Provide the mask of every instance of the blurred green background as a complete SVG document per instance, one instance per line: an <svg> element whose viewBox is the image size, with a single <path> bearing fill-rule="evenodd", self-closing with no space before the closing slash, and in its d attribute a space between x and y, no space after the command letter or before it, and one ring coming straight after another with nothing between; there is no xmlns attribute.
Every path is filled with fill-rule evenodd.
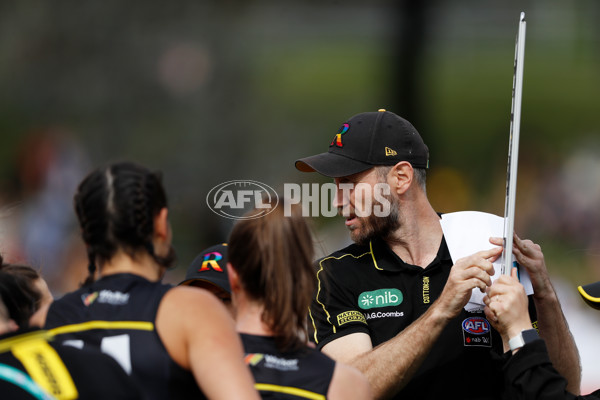
<svg viewBox="0 0 600 400"><path fill-rule="evenodd" d="M164 172L180 267L168 273L167 280L178 282L198 250L226 239L232 223L211 213L204 200L210 188L224 181L250 178L280 189L284 182L328 182L317 175L297 173L293 165L295 159L324 151L343 121L357 113L385 108L408 118L422 134L432 153L427 191L437 211L479 210L503 215L515 39L520 11L526 11L527 30L516 219L517 233L542 245L552 275L572 285L600 279L600 73L600 4L597 0L484 2L472 0L438 1L258 1L113 1L93 2L1 1L0 7L0 200L2 207L0 252L8 261L26 261L43 270L56 294L75 288L86 273L85 251L79 239L71 203L75 186L90 169L110 161L130 159ZM349 241L340 219L315 219L321 252L331 252Z"/></svg>
<svg viewBox="0 0 600 400"><path fill-rule="evenodd" d="M484 2L472 0L438 1L361 1L267 0L82 2L67 1L7 0L0 2L0 252L7 261L25 261L41 269L57 296L77 286L86 274L86 259L72 210L74 187L93 167L128 158L164 172L179 266L168 273L166 280L178 283L194 256L204 247L226 240L232 221L214 215L205 204L208 191L219 183L236 179L252 179L280 189L285 182L329 182L316 174L299 174L292 165L297 158L325 151L342 122L356 113L386 108L410 119L424 137L431 154L427 193L437 211L479 210L503 215L515 39L520 11L526 11L527 31L516 218L516 232L541 244L553 277L570 292L575 285L600 279L600 23L600 4L597 0ZM330 252L349 242L347 232L338 218L314 219L320 253Z"/></svg>

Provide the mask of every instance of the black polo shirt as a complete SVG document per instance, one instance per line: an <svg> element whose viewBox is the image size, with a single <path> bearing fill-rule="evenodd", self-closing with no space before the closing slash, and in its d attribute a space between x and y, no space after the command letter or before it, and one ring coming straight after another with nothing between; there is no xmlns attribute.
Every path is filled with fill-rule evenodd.
<svg viewBox="0 0 600 400"><path fill-rule="evenodd" d="M374 347L392 338L421 316L440 295L446 283L453 263L444 238L441 243L436 258L425 268L405 263L389 247L383 240L376 239L363 246L353 244L320 260L317 266L318 288L312 303L309 316L314 328L314 339L319 349L329 342L351 333L362 332L369 335ZM476 312L468 312L463 309L457 317L448 323L418 371L405 388L396 397L400 399L429 399L450 398L473 399L496 399L501 397L502 379L500 365L493 361L491 354L492 349L501 354L503 350L501 337L486 320L483 310Z"/></svg>

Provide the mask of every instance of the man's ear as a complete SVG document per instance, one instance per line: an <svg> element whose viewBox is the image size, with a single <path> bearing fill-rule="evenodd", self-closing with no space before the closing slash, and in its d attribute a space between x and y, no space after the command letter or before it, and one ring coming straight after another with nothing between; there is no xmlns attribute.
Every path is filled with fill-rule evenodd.
<svg viewBox="0 0 600 400"><path fill-rule="evenodd" d="M166 207L163 207L159 212L154 218L154 234L158 236L158 237L162 239L166 239L168 235L169 228L168 215L168 211Z"/></svg>
<svg viewBox="0 0 600 400"><path fill-rule="evenodd" d="M392 191L400 195L405 193L409 188L413 182L414 174L414 170L411 164L405 161L401 161L392 167L388 175L388 181L390 184Z"/></svg>

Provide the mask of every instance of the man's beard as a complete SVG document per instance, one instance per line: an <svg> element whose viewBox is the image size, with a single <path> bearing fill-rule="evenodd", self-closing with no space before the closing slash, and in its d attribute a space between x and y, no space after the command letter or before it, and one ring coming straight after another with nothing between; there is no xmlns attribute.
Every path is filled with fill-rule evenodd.
<svg viewBox="0 0 600 400"><path fill-rule="evenodd" d="M360 245L366 245L373 239L378 237L385 240L401 226L401 220L399 208L399 202L393 194L385 195L385 197L390 203L390 214L386 217L377 217L373 211L368 217L360 217L361 222L360 229L355 229L350 231L350 236L353 241Z"/></svg>

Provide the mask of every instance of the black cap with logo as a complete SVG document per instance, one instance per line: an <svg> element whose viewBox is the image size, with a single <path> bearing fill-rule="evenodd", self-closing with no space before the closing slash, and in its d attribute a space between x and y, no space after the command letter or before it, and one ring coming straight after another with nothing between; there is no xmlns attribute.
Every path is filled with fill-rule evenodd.
<svg viewBox="0 0 600 400"><path fill-rule="evenodd" d="M226 265L227 265L227 244L223 243L209 247L201 252L192 262L188 268L185 278L179 285L189 285L196 281L202 281L210 283L223 289L231 294L231 290L229 282Z"/></svg>
<svg viewBox="0 0 600 400"><path fill-rule="evenodd" d="M428 168L429 160L429 151L418 132L410 122L391 112L381 109L376 112L366 112L355 115L343 124L331 143L328 152L300 159L295 162L296 168L303 172L317 172L329 177L340 177L347 176L364 171L378 165L394 165L401 161L408 161L415 168Z"/></svg>
<svg viewBox="0 0 600 400"><path fill-rule="evenodd" d="M593 308L600 310L600 281L586 285L578 287L578 291L586 303Z"/></svg>

